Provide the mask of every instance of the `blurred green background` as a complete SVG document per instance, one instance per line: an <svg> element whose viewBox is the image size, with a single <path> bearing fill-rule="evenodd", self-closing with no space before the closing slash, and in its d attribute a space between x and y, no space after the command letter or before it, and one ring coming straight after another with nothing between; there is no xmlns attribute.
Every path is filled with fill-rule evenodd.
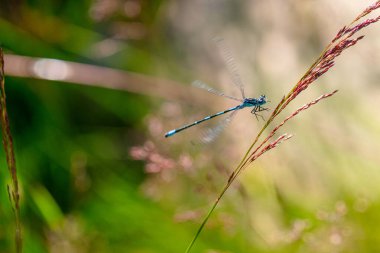
<svg viewBox="0 0 380 253"><path fill-rule="evenodd" d="M230 106L229 102L192 88L189 84L197 78L234 95L234 89L217 45L213 41L214 36L222 37L234 56L248 96L267 95L273 108L299 79L337 32L374 1L284 0L257 1L203 0L154 1L138 0L52 0L0 0L0 43L5 52L7 102L15 146L19 180L21 184L21 206L24 246L24 252L184 252L206 212L262 125L247 111L240 113L217 141L207 146L190 145L202 127L192 129L169 139L162 137L166 131ZM380 115L378 109L380 105L380 39L379 28L376 24L362 32L366 38L339 58L336 66L292 104L282 117L319 95L337 89L339 93L304 113L287 125L283 131L294 134L294 138L262 157L231 187L197 241L193 252L379 252L380 230ZM14 221L6 189L9 179L3 150L0 154L0 252L14 252Z"/></svg>

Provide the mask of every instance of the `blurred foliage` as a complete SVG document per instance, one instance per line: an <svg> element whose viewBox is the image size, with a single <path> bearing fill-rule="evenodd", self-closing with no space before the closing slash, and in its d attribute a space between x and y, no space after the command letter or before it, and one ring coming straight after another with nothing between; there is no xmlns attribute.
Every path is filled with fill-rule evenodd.
<svg viewBox="0 0 380 253"><path fill-rule="evenodd" d="M191 120L188 116L197 105L181 107L181 101L165 102L138 94L52 81L6 76L8 109L15 146L18 174L21 184L21 205L24 245L24 252L183 252L192 238L201 219L227 178L228 172L243 153L258 122L253 120L228 132L236 133L235 141L227 135L210 148L188 146L189 133L170 141L161 138L165 130ZM198 1L101 0L23 1L0 0L0 42L6 53L36 57L43 57L85 63L136 72L155 77L164 77L185 82L197 78L216 81L224 80L218 61L199 45L210 41L205 34L223 33L235 48L241 48L236 58L241 59L243 76L250 80L272 100L279 99L315 58L331 36L362 9L354 9L337 23L331 13L325 13L331 1L320 4L315 1L270 1L273 5L258 1L243 4L232 1L210 1L211 5ZM378 252L380 199L378 146L380 123L375 100L379 73L374 71L380 51L367 44L373 51L358 53L371 63L372 69L355 58L342 60L343 70L330 78L332 84L347 90L338 101L318 106L291 126L289 131L297 133L297 138L258 162L255 167L243 174L242 181L230 190L195 246L194 252ZM14 252L14 221L6 189L9 178L4 155L0 152L0 252ZM361 93L350 82L353 68L361 78L368 74L375 84L372 88L360 87ZM378 30L365 39L376 41ZM221 105L211 100L208 106ZM343 0L338 6L347 6ZM316 97L320 90L309 96Z"/></svg>

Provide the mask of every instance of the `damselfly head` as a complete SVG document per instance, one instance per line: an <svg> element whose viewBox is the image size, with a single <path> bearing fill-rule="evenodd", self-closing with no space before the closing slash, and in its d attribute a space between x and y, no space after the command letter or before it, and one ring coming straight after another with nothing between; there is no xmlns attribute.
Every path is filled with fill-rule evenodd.
<svg viewBox="0 0 380 253"><path fill-rule="evenodd" d="M260 104L261 105L265 104L267 102L266 97L265 95L261 95L258 99L258 101Z"/></svg>

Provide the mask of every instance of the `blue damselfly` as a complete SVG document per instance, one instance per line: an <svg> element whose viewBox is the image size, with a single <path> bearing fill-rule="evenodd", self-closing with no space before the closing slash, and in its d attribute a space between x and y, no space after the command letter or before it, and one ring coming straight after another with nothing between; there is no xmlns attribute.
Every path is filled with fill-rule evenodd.
<svg viewBox="0 0 380 253"><path fill-rule="evenodd" d="M223 93L212 88L200 81L193 82L194 85L214 94L221 96L240 102L241 104L223 111L214 114L206 117L202 119L173 130L169 131L165 134L165 137L169 137L174 135L184 130L221 115L232 112L229 117L224 120L224 124L222 124L213 131L210 131L210 134L215 136L223 129L226 124L230 122L237 111L244 108L249 107L253 107L251 113L257 116L262 116L256 113L269 109L262 107L267 101L266 96L262 95L257 98L246 98L245 96L243 84L237 72L237 69L233 59L227 48L221 44L222 40L218 39L217 42L222 47L223 57L227 65L229 71L232 77L233 84L239 88L242 98L241 99L226 95ZM213 140L213 137L209 138Z"/></svg>

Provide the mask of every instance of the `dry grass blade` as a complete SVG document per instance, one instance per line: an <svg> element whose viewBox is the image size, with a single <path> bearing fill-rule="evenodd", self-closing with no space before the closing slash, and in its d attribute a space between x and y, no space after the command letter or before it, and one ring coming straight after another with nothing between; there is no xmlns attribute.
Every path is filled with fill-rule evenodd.
<svg viewBox="0 0 380 253"><path fill-rule="evenodd" d="M274 141L267 144L277 131L281 127L289 120L293 118L301 112L307 110L311 106L328 97L334 95L337 91L323 95L298 109L285 119L271 131L265 139L258 144L261 136L267 128L278 116L300 93L309 88L312 83L327 72L334 66L336 58L342 54L342 52L354 45L365 36L353 37L357 32L370 25L379 21L380 15L373 19L368 19L358 23L364 17L380 7L380 1L378 1L367 8L356 17L349 25L342 28L322 52L315 62L311 66L291 90L281 100L273 111L271 115L255 138L238 165L229 176L226 184L212 206L198 229L196 234L186 251L189 252L208 220L210 216L229 187L245 168L262 155L268 151L276 147L282 142L287 140L293 136L286 134L282 135Z"/></svg>
<svg viewBox="0 0 380 253"><path fill-rule="evenodd" d="M7 165L11 178L12 185L7 187L8 192L15 216L15 227L16 225L15 238L16 252L22 252L22 240L21 231L20 210L19 201L20 199L16 165L15 158L13 143L7 111L6 104L5 86L4 67L4 61L3 52L0 47L0 86L0 106L2 138L4 148L6 156Z"/></svg>
<svg viewBox="0 0 380 253"><path fill-rule="evenodd" d="M249 156L246 160L240 167L238 170L234 171L233 178L229 179L233 181L241 172L244 169L250 164L257 159L262 155L282 142L287 140L293 136L289 135L281 135L278 139L271 143L264 146L276 133L285 123L296 116L301 112L306 110L317 103L326 98L333 96L338 91L336 90L332 92L322 95L314 100L302 106L295 111L287 117L270 132L270 133L257 147Z"/></svg>
<svg viewBox="0 0 380 253"><path fill-rule="evenodd" d="M323 99L330 97L335 94L338 90L333 91L333 92L322 95L316 99L302 106L295 111L287 117L278 125L273 129L264 141L254 150L250 156L251 158L250 160L252 161L256 159L252 159L252 158L256 156L256 154L264 144L268 142L275 134L279 128L280 128L288 121L293 118L301 112L309 108L313 105L317 104L319 102Z"/></svg>

